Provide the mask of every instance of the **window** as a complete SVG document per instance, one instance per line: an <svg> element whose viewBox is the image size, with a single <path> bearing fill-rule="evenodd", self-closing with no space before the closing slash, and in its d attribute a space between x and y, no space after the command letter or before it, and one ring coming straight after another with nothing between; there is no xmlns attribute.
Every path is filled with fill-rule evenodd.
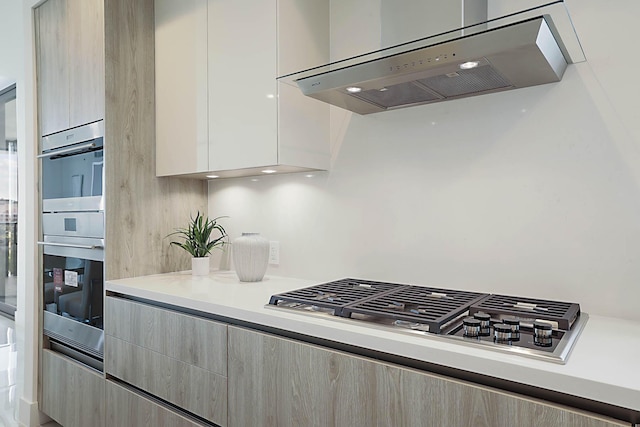
<svg viewBox="0 0 640 427"><path fill-rule="evenodd" d="M16 279L17 267L17 216L18 211L17 134L16 101L16 86L14 85L0 91L0 311L13 315L16 309L17 297L17 283Z"/></svg>

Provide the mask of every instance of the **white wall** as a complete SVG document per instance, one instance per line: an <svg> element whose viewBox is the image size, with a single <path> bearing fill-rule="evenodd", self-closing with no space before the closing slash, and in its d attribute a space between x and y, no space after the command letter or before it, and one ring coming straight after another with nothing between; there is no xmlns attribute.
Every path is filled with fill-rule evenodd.
<svg viewBox="0 0 640 427"><path fill-rule="evenodd" d="M257 231L280 243L280 267L271 267L267 274L325 280L343 277L356 277L557 299L579 302L585 312L640 320L640 189L640 88L634 77L640 58L631 54L636 50L632 18L640 15L640 1L620 0L614 6L595 0L566 0L589 62L571 65L560 83L365 116L334 110L333 169L309 178L302 174L210 181L210 215L230 215L225 224L233 238L244 231Z"/></svg>

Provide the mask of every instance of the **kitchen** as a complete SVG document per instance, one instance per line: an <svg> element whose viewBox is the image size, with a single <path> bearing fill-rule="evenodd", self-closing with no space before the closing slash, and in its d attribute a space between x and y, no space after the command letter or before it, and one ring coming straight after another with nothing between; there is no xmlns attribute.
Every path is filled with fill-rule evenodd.
<svg viewBox="0 0 640 427"><path fill-rule="evenodd" d="M281 265L271 268L267 275L304 278L319 281L342 277L359 277L495 293L516 294L579 302L586 313L638 321L636 309L638 268L634 260L638 230L634 214L637 210L637 143L640 133L634 102L638 89L627 83L634 59L626 56L625 28L632 28L631 17L637 6L630 2L613 10L591 3L567 2L588 62L569 65L561 83L364 116L333 110L331 172L210 181L209 188L209 212L213 215L229 215L228 230L232 236L251 229L281 243Z"/></svg>

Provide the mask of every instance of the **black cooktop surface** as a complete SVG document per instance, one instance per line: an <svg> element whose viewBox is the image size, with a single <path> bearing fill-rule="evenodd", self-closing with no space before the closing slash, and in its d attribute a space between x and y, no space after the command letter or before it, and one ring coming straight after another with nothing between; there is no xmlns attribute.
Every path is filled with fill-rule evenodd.
<svg viewBox="0 0 640 427"><path fill-rule="evenodd" d="M555 323L558 329L568 330L581 311L578 304L511 296L472 292L407 284L390 283L350 278L346 278L271 296L269 304L294 308L300 306L311 307L340 317L367 316L426 325L431 333L443 333L444 326L466 313L472 315L479 312L488 313L495 321L507 316L525 321L544 320Z"/></svg>

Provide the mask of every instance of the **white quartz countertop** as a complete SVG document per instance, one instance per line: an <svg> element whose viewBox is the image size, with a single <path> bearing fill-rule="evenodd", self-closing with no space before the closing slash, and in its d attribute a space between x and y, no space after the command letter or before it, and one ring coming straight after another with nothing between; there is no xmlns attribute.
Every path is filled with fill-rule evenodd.
<svg viewBox="0 0 640 427"><path fill-rule="evenodd" d="M640 411L640 323L620 319L591 315L583 331L564 365L469 346L445 340L439 337L408 335L333 316L317 317L265 307L271 295L313 285L320 282L288 278L267 276L263 281L254 283L241 283L233 272L214 273L205 277L193 277L189 271L116 280L106 282L106 290L284 330L432 363L569 394Z"/></svg>

